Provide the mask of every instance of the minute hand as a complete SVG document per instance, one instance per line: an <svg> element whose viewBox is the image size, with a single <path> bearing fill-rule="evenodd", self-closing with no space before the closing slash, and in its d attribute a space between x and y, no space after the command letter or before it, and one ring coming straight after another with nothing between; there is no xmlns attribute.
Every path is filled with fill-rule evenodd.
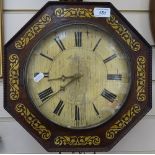
<svg viewBox="0 0 155 155"><path fill-rule="evenodd" d="M65 81L67 79L71 79L75 77L75 75L71 76L66 76L62 75L61 77L50 79L47 81L53 81L60 80Z"/></svg>
<svg viewBox="0 0 155 155"><path fill-rule="evenodd" d="M50 81L60 80L64 81L68 79L73 79L80 76L80 74L74 74L76 75L68 76L63 75L60 77L47 80Z"/></svg>
<svg viewBox="0 0 155 155"><path fill-rule="evenodd" d="M61 90L64 91L65 91L66 87L67 87L75 81L81 78L82 76L83 75L78 75L80 76L75 77L66 84L67 85L61 86Z"/></svg>
<svg viewBox="0 0 155 155"><path fill-rule="evenodd" d="M65 91L66 87L67 87L75 81L81 78L83 76L81 75L79 76L78 76L69 81L66 85L62 86L60 86L60 89L56 92L48 96L48 99L40 105L38 106L41 107L42 106L48 101L58 94L59 92L64 91Z"/></svg>

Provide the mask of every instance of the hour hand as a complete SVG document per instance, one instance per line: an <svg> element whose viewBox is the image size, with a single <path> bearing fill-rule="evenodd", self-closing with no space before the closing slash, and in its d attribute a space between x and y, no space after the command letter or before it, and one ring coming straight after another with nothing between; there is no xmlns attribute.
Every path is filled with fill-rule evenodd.
<svg viewBox="0 0 155 155"><path fill-rule="evenodd" d="M46 100L40 105L38 106L41 107L48 101L54 97L61 92L66 90L67 87L74 82L82 77L83 75L80 74L80 75L73 76L75 77L71 79L73 80L71 80L66 84L64 86L60 86L60 89L56 92L48 96Z"/></svg>
<svg viewBox="0 0 155 155"><path fill-rule="evenodd" d="M81 74L76 74L68 83L63 86L61 86L61 91L65 91L66 87L67 87L74 82L78 80L82 77L84 76Z"/></svg>
<svg viewBox="0 0 155 155"><path fill-rule="evenodd" d="M68 79L73 79L79 76L79 74L74 74L76 75L68 76L63 75L60 77L47 80L49 81L53 81L60 80L64 81Z"/></svg>

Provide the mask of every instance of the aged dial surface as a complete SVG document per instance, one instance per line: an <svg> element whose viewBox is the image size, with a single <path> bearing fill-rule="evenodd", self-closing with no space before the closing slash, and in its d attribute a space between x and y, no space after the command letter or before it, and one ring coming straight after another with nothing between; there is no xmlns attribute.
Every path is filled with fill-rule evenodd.
<svg viewBox="0 0 155 155"><path fill-rule="evenodd" d="M51 121L61 126L76 129L85 129L95 127L107 121L114 116L115 116L126 100L130 87L130 77L131 77L129 60L127 55L125 55L125 51L120 46L115 39L106 32L90 25L74 24L76 25L70 25L59 28L54 31L50 32L47 36L42 39L32 51L31 55L27 63L26 70L26 85L28 93L32 101L41 114Z"/></svg>

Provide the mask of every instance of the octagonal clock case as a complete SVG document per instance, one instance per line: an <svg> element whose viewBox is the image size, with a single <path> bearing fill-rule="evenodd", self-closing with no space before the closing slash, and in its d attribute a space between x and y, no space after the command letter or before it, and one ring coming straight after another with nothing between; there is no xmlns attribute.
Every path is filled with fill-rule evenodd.
<svg viewBox="0 0 155 155"><path fill-rule="evenodd" d="M61 2L48 2L10 41L5 45L4 60L4 107L39 143L48 151L54 152L59 151L108 151L151 109L152 103L152 53L150 45L144 39L119 12L111 3Z"/></svg>

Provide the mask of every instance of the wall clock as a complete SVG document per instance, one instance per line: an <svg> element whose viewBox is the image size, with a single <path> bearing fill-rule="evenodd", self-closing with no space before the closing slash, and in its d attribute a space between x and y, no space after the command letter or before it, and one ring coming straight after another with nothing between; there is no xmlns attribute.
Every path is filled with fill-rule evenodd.
<svg viewBox="0 0 155 155"><path fill-rule="evenodd" d="M150 3L150 20L151 24L152 34L154 38L155 41L155 1L151 0Z"/></svg>
<svg viewBox="0 0 155 155"><path fill-rule="evenodd" d="M111 3L95 3L73 2L49 2L5 45L4 62L4 107L47 151L108 151L151 109L151 90L151 85L152 81L151 68L152 64L151 47L118 11Z"/></svg>

